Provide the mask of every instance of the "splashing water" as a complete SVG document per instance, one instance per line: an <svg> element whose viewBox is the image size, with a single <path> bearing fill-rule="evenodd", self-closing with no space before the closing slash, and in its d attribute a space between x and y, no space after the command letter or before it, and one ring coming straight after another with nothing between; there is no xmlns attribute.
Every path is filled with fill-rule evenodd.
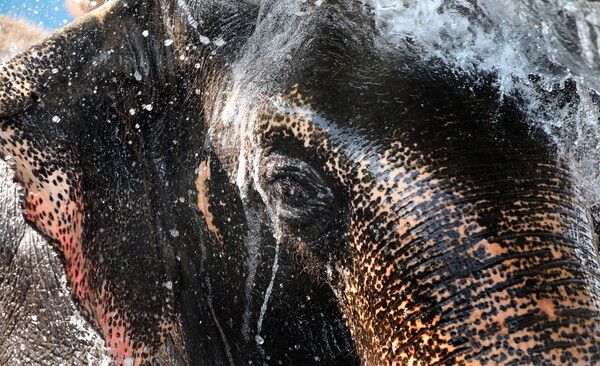
<svg viewBox="0 0 600 366"><path fill-rule="evenodd" d="M458 72L476 77L483 74L493 75L502 96L517 95L523 99L524 107L532 123L542 127L555 142L559 153L577 167L582 177L581 184L591 205L600 203L600 130L599 122L600 60L600 3L576 0L522 0L508 1L486 0L368 0L374 11L377 27L393 45L400 46L409 42L418 48L424 59L438 59Z"/></svg>

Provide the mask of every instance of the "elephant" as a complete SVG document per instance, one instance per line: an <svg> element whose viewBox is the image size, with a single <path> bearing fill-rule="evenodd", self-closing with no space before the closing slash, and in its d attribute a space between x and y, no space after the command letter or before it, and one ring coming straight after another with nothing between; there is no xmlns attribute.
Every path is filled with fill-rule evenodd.
<svg viewBox="0 0 600 366"><path fill-rule="evenodd" d="M577 183L577 171L556 151L546 131L531 124L517 96L503 95L490 76L458 73L440 60L423 60L409 41L405 47L391 47L376 27L369 5L354 1L236 0L117 0L102 6L0 65L0 151L15 168L15 179L22 185L24 218L53 245L63 265L71 296L103 340L116 365L153 365L165 351L176 365L309 364L338 365L583 365L600 364L598 256L591 212Z"/></svg>
<svg viewBox="0 0 600 366"><path fill-rule="evenodd" d="M24 364L53 366L58 364L79 365L107 365L112 362L102 339L77 309L73 300L69 295L60 261L50 245L43 236L27 225L18 206L19 188L12 180L12 174L7 164L0 162L0 272L0 324L2 324L2 343L0 347L0 364L7 366ZM0 15L0 61L40 40L47 33L30 24ZM169 343L165 344L157 353L153 365L175 365ZM74 2L68 2L69 9L82 4Z"/></svg>
<svg viewBox="0 0 600 366"><path fill-rule="evenodd" d="M19 189L13 181L9 166L0 161L0 264L0 322L2 330L2 342L0 346L0 364L8 366L20 364L57 365L57 350L61 351L61 362L71 365L84 365L108 363L110 358L103 348L103 341L77 310L75 305L69 295L61 265L51 246L43 237L26 224L18 205ZM4 59L18 51L26 48L43 37L46 33L33 26L0 15L0 59Z"/></svg>

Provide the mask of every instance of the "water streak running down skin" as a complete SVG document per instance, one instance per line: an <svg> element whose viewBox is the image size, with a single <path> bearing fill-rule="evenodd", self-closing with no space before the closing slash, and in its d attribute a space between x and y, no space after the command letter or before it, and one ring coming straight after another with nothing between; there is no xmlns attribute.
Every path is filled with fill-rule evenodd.
<svg viewBox="0 0 600 366"><path fill-rule="evenodd" d="M258 222L254 219L255 215L250 215L246 213L249 229L245 240L245 244L247 252L246 263L248 274L246 278L245 289L245 308L244 310L242 332L247 340L250 336L251 331L250 326L250 320L253 314L250 306L252 302L252 294L255 284L255 279L260 257L260 227Z"/></svg>
<svg viewBox="0 0 600 366"><path fill-rule="evenodd" d="M491 73L500 89L502 97L518 95L522 98L532 124L540 125L551 135L561 153L578 167L583 178L581 183L592 205L600 203L600 144L599 116L597 95L600 90L600 2L569 0L538 1L534 0L500 1L494 0L428 0L416 1L394 0L366 0L373 8L377 25L390 41L390 45L401 49L410 44L416 47L423 59L440 60L458 73L464 73L477 77Z"/></svg>
<svg viewBox="0 0 600 366"><path fill-rule="evenodd" d="M268 286L265 292L263 302L261 306L259 317L257 324L257 334L260 334L265 316L266 312L267 312L268 302L272 292L278 268L279 251L280 245L279 241L277 241L275 249L275 254L270 281Z"/></svg>

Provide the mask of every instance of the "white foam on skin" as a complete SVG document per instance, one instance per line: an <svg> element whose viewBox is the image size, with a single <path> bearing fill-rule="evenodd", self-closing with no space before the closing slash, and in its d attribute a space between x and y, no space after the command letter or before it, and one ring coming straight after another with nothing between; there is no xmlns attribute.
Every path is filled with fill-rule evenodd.
<svg viewBox="0 0 600 366"><path fill-rule="evenodd" d="M493 73L502 95L519 94L524 97L524 107L532 123L540 126L549 133L561 153L577 167L581 175L581 183L591 204L600 204L600 136L598 100L593 100L600 90L600 3L576 0L501 0L365 0L372 6L377 26L392 47L410 43L417 46L424 59L439 59L458 72L475 76L485 73ZM548 98L548 92L562 88L572 82L576 87L570 93L575 95L569 103L560 107L554 100ZM534 83L530 81L532 74L540 80Z"/></svg>

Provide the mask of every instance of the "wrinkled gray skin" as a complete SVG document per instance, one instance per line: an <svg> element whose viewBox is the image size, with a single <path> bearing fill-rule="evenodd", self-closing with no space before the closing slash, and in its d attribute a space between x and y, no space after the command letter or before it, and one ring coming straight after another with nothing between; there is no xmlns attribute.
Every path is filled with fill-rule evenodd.
<svg viewBox="0 0 600 366"><path fill-rule="evenodd" d="M13 181L13 173L3 160L0 164L0 347L0 364L9 366L20 364L43 365L56 365L56 361L60 360L71 365L84 365L99 364L110 359L103 347L102 340L77 310L67 288L62 266L55 252L44 237L25 223L19 201L19 188ZM44 35L30 25L18 22L0 15L0 61L38 41Z"/></svg>
<svg viewBox="0 0 600 366"><path fill-rule="evenodd" d="M82 365L99 364L101 360L110 360L103 348L103 342L79 313L68 292L64 278L64 271L53 249L43 237L26 224L18 201L17 186L12 181L12 173L3 162L0 166L0 189L2 193L0 200L0 261L0 329L0 364L5 365L27 364L36 365L55 365L57 358L71 365Z"/></svg>
<svg viewBox="0 0 600 366"><path fill-rule="evenodd" d="M64 270L55 251L45 238L27 223L23 217L19 198L22 191L13 180L13 171L4 161L0 161L0 366L25 365L53 366L62 363L69 365L109 365L112 361L102 338L79 311L67 287ZM0 15L0 62L40 40L45 34L30 24L19 22L4 16ZM160 348L155 365L175 365L177 361L170 357L169 345Z"/></svg>
<svg viewBox="0 0 600 366"><path fill-rule="evenodd" d="M590 212L576 183L577 172L558 156L543 133L531 127L521 110L518 95L501 97L490 75L459 75L437 60L422 60L411 42L392 50L384 45L367 7L354 1L299 2L295 0L233 1L156 1L117 1L79 20L40 44L0 66L0 147L16 166L16 177L25 189L26 217L58 250L74 300L105 341L118 366L152 364L166 345L177 363L189 365L296 364L353 365L549 365L556 364L585 365L600 364L600 268ZM548 98L565 104L570 96L568 87Z"/></svg>

